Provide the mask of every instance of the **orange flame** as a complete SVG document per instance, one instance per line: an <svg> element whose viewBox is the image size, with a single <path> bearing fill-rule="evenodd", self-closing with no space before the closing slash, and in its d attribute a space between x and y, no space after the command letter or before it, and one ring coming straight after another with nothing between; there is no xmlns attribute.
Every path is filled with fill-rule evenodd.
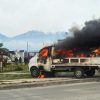
<svg viewBox="0 0 100 100"><path fill-rule="evenodd" d="M73 55L73 50L69 50L61 49L57 49L55 50L56 54L61 55L63 55L67 57L72 57Z"/></svg>
<svg viewBox="0 0 100 100"><path fill-rule="evenodd" d="M93 52L97 54L100 54L100 47L96 49L93 51Z"/></svg>
<svg viewBox="0 0 100 100"><path fill-rule="evenodd" d="M45 48L41 50L39 54L39 56L47 57L48 55L48 49Z"/></svg>

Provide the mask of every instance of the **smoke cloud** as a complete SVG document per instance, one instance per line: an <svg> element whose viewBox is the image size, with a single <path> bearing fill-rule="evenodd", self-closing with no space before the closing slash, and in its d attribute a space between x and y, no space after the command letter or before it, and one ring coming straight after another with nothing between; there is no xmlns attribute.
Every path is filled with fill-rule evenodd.
<svg viewBox="0 0 100 100"><path fill-rule="evenodd" d="M56 43L56 47L59 48L65 49L80 48L90 48L99 47L100 45L100 19L96 19L98 20L93 20L85 22L85 26L80 30L71 28L73 29L71 31L73 32L73 36L71 37L67 37L63 40L59 41L57 45Z"/></svg>

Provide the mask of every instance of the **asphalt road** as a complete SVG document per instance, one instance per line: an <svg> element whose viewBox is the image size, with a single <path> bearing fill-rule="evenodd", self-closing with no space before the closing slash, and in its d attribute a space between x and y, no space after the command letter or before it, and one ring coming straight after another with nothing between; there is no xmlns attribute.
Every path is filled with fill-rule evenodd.
<svg viewBox="0 0 100 100"><path fill-rule="evenodd" d="M87 83L78 83L63 85L50 86L44 87L27 88L23 88L10 90L1 90L0 93L0 100L100 100L100 82L89 82Z"/></svg>

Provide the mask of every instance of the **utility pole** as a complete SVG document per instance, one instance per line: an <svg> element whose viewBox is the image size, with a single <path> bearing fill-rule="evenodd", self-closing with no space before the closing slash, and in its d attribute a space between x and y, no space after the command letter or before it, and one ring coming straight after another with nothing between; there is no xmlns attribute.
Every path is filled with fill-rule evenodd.
<svg viewBox="0 0 100 100"><path fill-rule="evenodd" d="M28 41L27 43L27 56L28 58L29 46Z"/></svg>
<svg viewBox="0 0 100 100"><path fill-rule="evenodd" d="M27 43L27 54L28 52L28 41Z"/></svg>

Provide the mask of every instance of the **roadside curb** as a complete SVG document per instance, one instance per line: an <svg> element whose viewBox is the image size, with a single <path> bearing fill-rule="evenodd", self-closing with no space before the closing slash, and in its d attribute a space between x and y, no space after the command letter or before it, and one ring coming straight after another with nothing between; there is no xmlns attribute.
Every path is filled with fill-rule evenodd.
<svg viewBox="0 0 100 100"><path fill-rule="evenodd" d="M55 85L69 84L77 83L90 82L100 82L100 78L93 78L79 79L70 79L68 80L64 78L65 79L56 79L58 80L54 79L53 80L51 79L52 80L47 79L49 80L44 80L44 81L40 79L41 80L30 82L23 82L23 81L20 83L11 83L7 84L5 83L0 85L0 90L5 90L6 89L7 90L12 89L25 88L38 87L48 86Z"/></svg>

